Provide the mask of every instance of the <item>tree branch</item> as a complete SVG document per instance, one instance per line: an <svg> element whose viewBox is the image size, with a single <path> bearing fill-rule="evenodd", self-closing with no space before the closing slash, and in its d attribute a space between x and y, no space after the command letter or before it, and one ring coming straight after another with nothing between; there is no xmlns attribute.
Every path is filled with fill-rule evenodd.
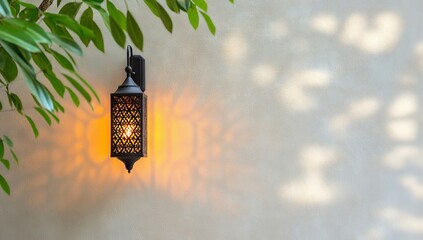
<svg viewBox="0 0 423 240"><path fill-rule="evenodd" d="M39 6L40 7L38 7L40 11L44 12L45 11L51 6L54 1L55 0L43 0Z"/></svg>

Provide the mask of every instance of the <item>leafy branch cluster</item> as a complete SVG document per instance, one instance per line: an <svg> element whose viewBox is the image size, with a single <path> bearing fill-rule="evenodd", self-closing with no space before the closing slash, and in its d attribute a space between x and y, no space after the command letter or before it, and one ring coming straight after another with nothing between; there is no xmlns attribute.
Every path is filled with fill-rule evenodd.
<svg viewBox="0 0 423 240"><path fill-rule="evenodd" d="M39 6L21 0L0 0L0 90L7 98L10 109L3 110L3 105L0 100L0 111L16 111L20 116L24 117L31 127L36 138L39 134L36 124L28 111L33 110L49 125L61 122L57 114L66 111L61 103L67 94L77 108L80 104L80 98L91 105L93 99L100 100L95 90L78 72L73 55L83 56L81 43L87 47L92 43L101 52L105 52L103 33L98 24L100 20L112 36L117 45L124 47L128 36L138 49L142 50L144 40L142 30L126 4L126 11L119 10L111 0L87 0L67 2L62 4L62 0L57 0L56 5L59 10L55 13L47 11L55 0L43 0ZM211 33L215 35L216 27L207 12L208 8L207 0L166 0L166 9L158 0L143 0L150 11L160 19L164 26L169 32L173 32L173 23L168 11L178 14L186 13L189 21L194 29L198 28L201 15ZM35 107L25 108L22 103L20 93L12 92L9 87L18 77L20 72L32 97ZM0 161L6 169L10 170L10 161L4 158L7 147L12 157L18 162L16 155L12 150L13 142L5 134L0 140ZM5 193L10 194L10 188L5 178L0 173L0 185ZM94 18L95 13L102 17L96 22Z"/></svg>

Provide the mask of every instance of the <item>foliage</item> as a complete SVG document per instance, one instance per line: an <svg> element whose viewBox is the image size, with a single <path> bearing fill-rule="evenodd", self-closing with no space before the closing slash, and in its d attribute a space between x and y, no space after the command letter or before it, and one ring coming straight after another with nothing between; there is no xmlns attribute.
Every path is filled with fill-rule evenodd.
<svg viewBox="0 0 423 240"><path fill-rule="evenodd" d="M39 134L37 126L29 112L38 114L49 125L61 122L57 114L66 111L60 102L67 94L77 108L80 104L80 97L90 105L93 100L100 101L98 95L89 83L78 73L73 55L83 56L83 49L80 47L81 43L87 47L92 43L100 52L105 52L103 33L94 17L95 14L101 16L100 21L104 24L116 43L123 48L126 43L128 36L138 49L142 50L144 41L142 30L127 6L125 11L119 10L111 0L87 0L67 2L56 0L57 12L46 11L55 0L43 0L38 7L31 3L18 0L0 0L0 89L3 89L11 109L3 110L3 104L0 100L0 111L15 111L27 120L36 138ZM173 23L168 11L178 14L186 13L189 21L194 29L198 28L201 15L212 35L216 31L214 23L208 14L208 5L207 0L166 0L166 6L156 0L143 0L147 7L158 18L169 32L173 32ZM34 107L24 107L18 93L11 92L9 86L18 79L20 72L34 101ZM0 139L0 161L6 170L10 170L10 161L5 158L6 154L18 162L16 155L13 151L13 142L4 134ZM5 193L10 194L10 188L5 178L0 174L0 185Z"/></svg>

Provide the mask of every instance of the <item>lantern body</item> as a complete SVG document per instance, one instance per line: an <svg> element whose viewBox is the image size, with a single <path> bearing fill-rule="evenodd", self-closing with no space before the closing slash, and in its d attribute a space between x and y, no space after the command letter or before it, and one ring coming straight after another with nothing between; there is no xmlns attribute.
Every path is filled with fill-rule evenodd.
<svg viewBox="0 0 423 240"><path fill-rule="evenodd" d="M147 155L146 126L147 97L145 93L137 94L125 94L113 93L111 96L111 123L112 127L111 136L111 157L144 157Z"/></svg>
<svg viewBox="0 0 423 240"><path fill-rule="evenodd" d="M139 158L147 156L147 95L144 93L111 93L111 157L116 157L125 163L127 169L130 171L133 165Z"/></svg>
<svg viewBox="0 0 423 240"><path fill-rule="evenodd" d="M132 55L132 47L127 45L127 65L125 69L127 76L125 80L111 96L111 157L116 157L124 163L129 174L135 162L142 157L147 157L147 96L144 92L145 90L145 61L143 57L138 55ZM135 82L132 77L135 76Z"/></svg>

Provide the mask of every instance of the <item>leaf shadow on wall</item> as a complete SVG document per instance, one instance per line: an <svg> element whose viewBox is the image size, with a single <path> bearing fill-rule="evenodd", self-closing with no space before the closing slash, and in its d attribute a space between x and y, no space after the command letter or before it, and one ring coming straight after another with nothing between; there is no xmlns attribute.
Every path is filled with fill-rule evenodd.
<svg viewBox="0 0 423 240"><path fill-rule="evenodd" d="M260 210L266 224L254 224L252 238L287 239L307 238L336 239L348 237L348 239L415 239L422 234L423 213L420 206L423 194L422 165L422 139L419 135L422 117L418 112L423 99L417 95L421 89L422 63L423 35L414 31L420 27L415 17L422 15L406 4L395 2L380 5L377 1L370 4L364 0L351 3L328 4L323 1L288 1L280 4L254 4L256 14L265 12L267 17L248 22L249 16L239 16L234 20L235 24L224 34L222 48L231 79L250 80L250 88L258 94L257 99L265 100L268 105L261 115L267 114L267 126L271 126L267 148L274 156L266 160L267 174L274 179L266 186L273 186L275 198L271 198L271 206ZM266 228L270 222L276 223L285 222L265 233L261 230ZM241 11L251 13L252 4L239 4ZM245 22L252 24L246 29Z"/></svg>

